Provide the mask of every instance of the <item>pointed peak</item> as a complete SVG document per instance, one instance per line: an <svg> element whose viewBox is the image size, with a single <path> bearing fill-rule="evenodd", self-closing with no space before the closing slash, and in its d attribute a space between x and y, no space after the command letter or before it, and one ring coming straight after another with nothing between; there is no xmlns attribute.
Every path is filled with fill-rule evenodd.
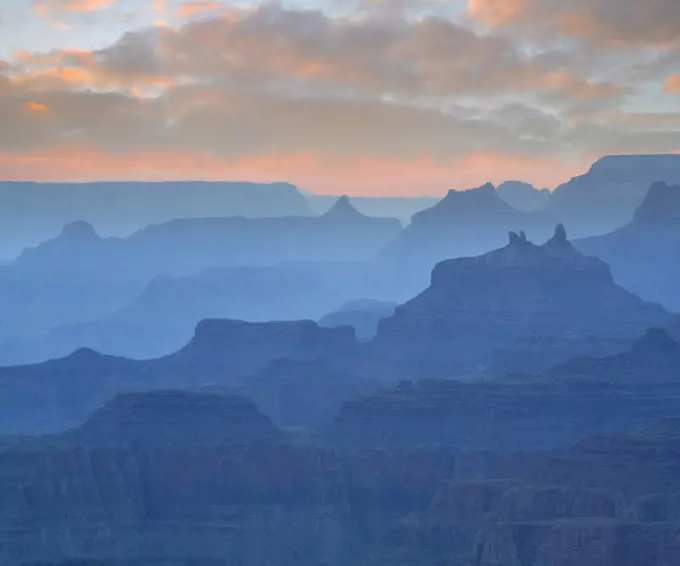
<svg viewBox="0 0 680 566"><path fill-rule="evenodd" d="M364 217L353 205L347 195L341 195L334 204L323 216L326 218L351 218Z"/></svg>
<svg viewBox="0 0 680 566"><path fill-rule="evenodd" d="M548 244L556 244L563 245L568 244L568 239L566 230L565 226L560 222L556 227L553 237L549 240Z"/></svg>

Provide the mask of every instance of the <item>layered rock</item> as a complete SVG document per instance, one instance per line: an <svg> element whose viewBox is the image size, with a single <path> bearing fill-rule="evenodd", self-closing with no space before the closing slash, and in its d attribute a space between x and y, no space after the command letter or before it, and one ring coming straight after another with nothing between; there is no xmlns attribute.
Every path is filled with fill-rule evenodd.
<svg viewBox="0 0 680 566"><path fill-rule="evenodd" d="M609 566L648 564L652 566L673 565L679 549L680 517L678 502L680 455L677 448L680 431L676 420L640 433L618 437L602 437L586 441L538 466L520 480L468 483L448 482L433 499L427 510L413 514L400 524L399 534L382 557L391 563L429 566L444 562L469 566L519 566L530 564Z"/></svg>
<svg viewBox="0 0 680 566"><path fill-rule="evenodd" d="M66 564L70 560L93 564L180 564L197 566L205 563L290 566L362 564L375 540L380 540L408 512L425 507L439 483L453 472L454 459L448 454L364 454L349 458L314 449L279 446L230 446L148 445L143 449L105 444L73 444L57 439L40 443L1 447L0 496L3 503L0 513L0 543L4 564L12 566L30 563Z"/></svg>
<svg viewBox="0 0 680 566"><path fill-rule="evenodd" d="M564 227L559 225L551 239L543 245L534 245L522 234L510 233L510 243L503 248L477 257L448 260L437 265L433 271L429 288L413 299L398 307L393 316L380 322L377 336L366 348L366 370L385 378L469 377L485 370L495 376L511 372L536 372L580 354L606 354L621 351L649 327L666 323L672 317L659 306L647 303L615 284L606 264L600 260L582 255L568 241Z"/></svg>
<svg viewBox="0 0 680 566"><path fill-rule="evenodd" d="M230 320L203 320L197 326L193 339L183 348L176 353L161 359L158 364L186 380L190 371L200 371L205 379L216 379L224 383L236 383L238 379L263 369L271 362L280 359L306 361L324 361L336 366L343 366L354 353L356 345L354 330L350 327L322 328L314 321L293 321L252 323Z"/></svg>
<svg viewBox="0 0 680 566"><path fill-rule="evenodd" d="M661 419L680 414L680 384L676 381L651 385L645 381L630 382L525 380L514 382L462 383L447 381L433 381L402 385L346 402L326 436L329 442L345 449L352 447L406 449L422 446L444 446L459 450L490 450L502 452L564 449L590 435L626 433L650 425Z"/></svg>
<svg viewBox="0 0 680 566"><path fill-rule="evenodd" d="M174 449L210 446L250 445L280 443L284 441L284 435L268 418L260 413L252 402L235 395L198 394L181 391L155 391L146 393L130 393L118 395L91 416L80 428L65 436L65 438L98 445L124 445L142 448L165 446Z"/></svg>

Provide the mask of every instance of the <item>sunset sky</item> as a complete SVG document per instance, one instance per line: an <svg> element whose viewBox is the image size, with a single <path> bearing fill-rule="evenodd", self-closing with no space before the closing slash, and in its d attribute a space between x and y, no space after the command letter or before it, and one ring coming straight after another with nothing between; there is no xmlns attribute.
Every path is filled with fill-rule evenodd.
<svg viewBox="0 0 680 566"><path fill-rule="evenodd" d="M595 158L606 153L680 152L680 4L675 0L294 0L284 3L231 2L222 0L0 0L0 179L72 180L129 179L286 180L314 192L387 195L432 194L516 177L549 188L586 169Z"/></svg>

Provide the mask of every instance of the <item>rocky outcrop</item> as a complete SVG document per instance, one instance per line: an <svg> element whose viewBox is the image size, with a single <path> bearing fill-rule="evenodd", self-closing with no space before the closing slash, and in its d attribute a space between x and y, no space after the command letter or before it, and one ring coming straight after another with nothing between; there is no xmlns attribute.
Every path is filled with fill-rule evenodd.
<svg viewBox="0 0 680 566"><path fill-rule="evenodd" d="M199 370L205 380L218 380L222 383L237 383L239 379L263 369L270 363L279 359L302 361L324 361L336 367L345 365L353 355L356 345L354 330L350 327L322 328L314 321L295 321L252 323L231 320L203 320L197 326L192 340L178 352L159 360L158 365L167 369L186 381L190 372Z"/></svg>
<svg viewBox="0 0 680 566"><path fill-rule="evenodd" d="M680 264L677 260L677 251L680 247L680 185L670 185L663 183L655 183L649 189L644 201L637 210L632 221L624 227L604 235L576 241L575 246L584 253L599 257L611 267L616 282L647 300L659 302L673 312L680 312Z"/></svg>
<svg viewBox="0 0 680 566"><path fill-rule="evenodd" d="M655 328L645 333L639 340L635 342L631 349L623 353L601 358L581 358L568 361L553 368L545 375L549 379L571 379L592 381L597 380L616 382L629 380L650 383L655 383L667 381L680 382L680 344L671 338L665 329Z"/></svg>
<svg viewBox="0 0 680 566"><path fill-rule="evenodd" d="M440 262L433 271L429 288L413 299L398 307L393 316L380 322L377 336L366 348L367 371L387 379L406 378L469 377L483 371L491 375L519 372L537 372L580 354L612 354L628 346L650 326L663 324L672 318L660 306L644 302L615 284L606 264L600 260L582 255L569 243L564 227L559 224L553 237L543 245L534 245L523 235L510 232L510 243L501 249L474 258L462 258Z"/></svg>

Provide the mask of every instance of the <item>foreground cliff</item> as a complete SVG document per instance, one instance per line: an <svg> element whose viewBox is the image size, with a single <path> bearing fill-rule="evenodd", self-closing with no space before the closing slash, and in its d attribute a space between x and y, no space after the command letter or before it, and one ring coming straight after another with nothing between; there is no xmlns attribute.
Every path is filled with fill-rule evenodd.
<svg viewBox="0 0 680 566"><path fill-rule="evenodd" d="M680 551L680 425L673 419L635 434L590 438L561 453L526 452L502 455L421 448L400 451L360 450L342 453L296 445L246 401L233 397L162 392L117 397L79 428L58 437L4 438L0 444L0 550L3 565L18 566L22 564L140 566L151 563L193 566L299 566L394 565L521 566L543 564L558 566L671 566Z"/></svg>

